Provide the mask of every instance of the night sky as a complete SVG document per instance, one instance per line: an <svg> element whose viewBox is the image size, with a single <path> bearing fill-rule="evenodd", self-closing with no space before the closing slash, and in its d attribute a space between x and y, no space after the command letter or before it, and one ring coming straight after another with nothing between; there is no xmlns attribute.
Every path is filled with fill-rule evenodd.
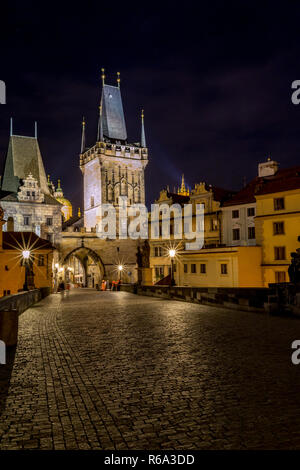
<svg viewBox="0 0 300 470"><path fill-rule="evenodd" d="M291 103L291 83L300 77L300 6L298 2L228 1L193 2L140 2L140 8L131 2L103 1L91 2L87 0L81 3L31 2L12 1L1 4L1 28L0 79L7 83L7 105L0 105L0 163L3 167L9 136L9 116L14 117L14 133L18 135L34 135L34 120L38 121L38 136L45 167L54 182L61 178L65 195L74 203L74 209L82 205L82 177L79 168L79 158L82 115L87 119L87 145L95 144L98 111L101 89L100 67L106 68L106 84L116 84L116 72L121 71L121 88L129 142L140 141L140 110L145 109L146 136L150 159L146 172L146 192L148 204L156 198L163 186L179 184L183 172L189 185L202 181L229 189L239 189L247 181L256 176L258 163L270 156L280 162L281 168L300 164L300 107Z"/></svg>

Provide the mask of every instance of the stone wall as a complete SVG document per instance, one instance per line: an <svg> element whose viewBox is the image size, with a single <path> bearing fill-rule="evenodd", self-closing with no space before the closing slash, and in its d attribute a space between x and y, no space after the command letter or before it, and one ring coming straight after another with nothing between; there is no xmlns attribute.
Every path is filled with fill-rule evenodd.
<svg viewBox="0 0 300 470"><path fill-rule="evenodd" d="M120 290L142 295L165 298L166 299L178 300L214 306L221 306L232 309L249 311L264 312L264 304L267 300L271 290L267 288L219 288L197 287L185 287L153 286L142 286L123 284Z"/></svg>
<svg viewBox="0 0 300 470"><path fill-rule="evenodd" d="M32 305L39 301L44 297L50 293L50 289L46 290L35 289L27 292L21 292L17 294L7 296L0 299L0 312L6 310L17 310L20 314Z"/></svg>

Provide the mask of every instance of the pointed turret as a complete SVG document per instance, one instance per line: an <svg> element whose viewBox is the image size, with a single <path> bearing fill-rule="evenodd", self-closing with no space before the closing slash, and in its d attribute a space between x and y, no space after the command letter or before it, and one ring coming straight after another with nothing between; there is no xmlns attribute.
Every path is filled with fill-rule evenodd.
<svg viewBox="0 0 300 470"><path fill-rule="evenodd" d="M37 123L35 120L35 139L37 139Z"/></svg>
<svg viewBox="0 0 300 470"><path fill-rule="evenodd" d="M82 127L82 131L81 148L81 154L83 154L85 150L85 119L83 116Z"/></svg>
<svg viewBox="0 0 300 470"><path fill-rule="evenodd" d="M14 135L13 134L13 119L11 116L10 121L10 136Z"/></svg>
<svg viewBox="0 0 300 470"><path fill-rule="evenodd" d="M141 121L141 146L144 148L146 148L146 140L145 136L144 121L144 110L142 110L141 119L142 123Z"/></svg>
<svg viewBox="0 0 300 470"><path fill-rule="evenodd" d="M117 72L117 84L119 89L120 87L120 80L121 82L120 77L120 72Z"/></svg>
<svg viewBox="0 0 300 470"><path fill-rule="evenodd" d="M103 133L102 116L102 107L100 103L99 110L98 126L97 131L97 142L103 141Z"/></svg>

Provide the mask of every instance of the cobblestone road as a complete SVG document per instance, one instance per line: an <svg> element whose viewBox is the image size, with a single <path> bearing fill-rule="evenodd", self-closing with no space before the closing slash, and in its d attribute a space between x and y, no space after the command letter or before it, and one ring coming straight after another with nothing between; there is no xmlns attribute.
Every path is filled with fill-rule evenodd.
<svg viewBox="0 0 300 470"><path fill-rule="evenodd" d="M300 339L300 321L244 312L234 312L187 303L142 297L123 292L98 292L90 290L74 290L68 298L61 299L60 295L52 295L22 314L20 318L19 342L15 355L10 354L8 366L0 366L0 449L161 449L300 448L300 368L291 364L291 344L294 339Z"/></svg>

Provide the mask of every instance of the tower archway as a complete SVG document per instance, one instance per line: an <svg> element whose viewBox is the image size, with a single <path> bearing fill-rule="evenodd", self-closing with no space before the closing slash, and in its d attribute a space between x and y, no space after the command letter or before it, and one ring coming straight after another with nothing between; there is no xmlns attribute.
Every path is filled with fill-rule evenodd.
<svg viewBox="0 0 300 470"><path fill-rule="evenodd" d="M100 287L101 281L105 275L105 269L102 260L98 254L90 248L82 246L74 249L64 256L61 262L65 269L67 280L74 282L76 284L84 286L82 287L95 288L98 284Z"/></svg>

